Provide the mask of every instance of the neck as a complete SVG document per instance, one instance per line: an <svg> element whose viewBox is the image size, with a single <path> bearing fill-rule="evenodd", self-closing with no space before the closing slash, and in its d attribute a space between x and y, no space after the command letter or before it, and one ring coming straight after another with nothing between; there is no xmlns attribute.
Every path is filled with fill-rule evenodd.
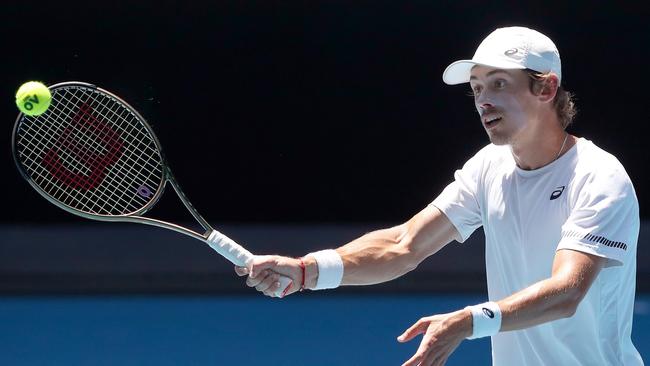
<svg viewBox="0 0 650 366"><path fill-rule="evenodd" d="M576 142L576 138L562 129L558 127L551 129L547 128L545 132L539 131L532 134L532 138L519 140L511 143L511 150L517 166L525 170L534 170L540 168L549 164L556 160L572 147Z"/></svg>

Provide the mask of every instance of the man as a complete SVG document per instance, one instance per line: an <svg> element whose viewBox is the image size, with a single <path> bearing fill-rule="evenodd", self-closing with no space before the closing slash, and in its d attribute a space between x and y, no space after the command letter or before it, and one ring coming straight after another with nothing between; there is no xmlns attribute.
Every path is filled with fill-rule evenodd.
<svg viewBox="0 0 650 366"><path fill-rule="evenodd" d="M455 179L431 204L402 225L369 233L339 248L312 253L298 259L276 256L257 257L247 268L235 268L239 275L249 274L247 284L270 296L279 288L278 275L290 277L294 284L288 290L333 288L342 285L367 285L392 280L416 268L418 264L453 240L463 243L478 227L483 226L486 239L486 261L489 301L450 313L422 318L397 338L402 343L424 333L419 349L404 365L442 365L462 340L491 336L493 365L642 365L643 361L631 341L639 216L638 204L632 183L618 160L588 140L570 135L565 130L575 112L570 94L561 87L561 67L559 54L551 39L538 32L524 27L510 27L496 30L483 40L472 59L454 62L444 71L443 80L448 84L469 83L480 120L491 141L455 173Z"/></svg>

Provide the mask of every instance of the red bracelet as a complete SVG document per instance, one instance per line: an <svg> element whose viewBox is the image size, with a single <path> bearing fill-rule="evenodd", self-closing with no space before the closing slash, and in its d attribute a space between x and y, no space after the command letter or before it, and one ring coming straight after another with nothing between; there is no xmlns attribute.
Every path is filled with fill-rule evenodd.
<svg viewBox="0 0 650 366"><path fill-rule="evenodd" d="M300 267L302 271L302 279L300 289L299 291L303 291L305 287L305 271L306 273L305 265L302 259L303 258L298 258L300 261Z"/></svg>

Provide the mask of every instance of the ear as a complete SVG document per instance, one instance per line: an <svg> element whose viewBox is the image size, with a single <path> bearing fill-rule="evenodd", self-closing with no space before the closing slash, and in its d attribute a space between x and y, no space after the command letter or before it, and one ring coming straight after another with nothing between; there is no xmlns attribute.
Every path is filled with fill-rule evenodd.
<svg viewBox="0 0 650 366"><path fill-rule="evenodd" d="M559 80L556 74L550 74L546 79L542 88L541 92L538 97L541 101L545 103L553 101L557 93L559 86Z"/></svg>

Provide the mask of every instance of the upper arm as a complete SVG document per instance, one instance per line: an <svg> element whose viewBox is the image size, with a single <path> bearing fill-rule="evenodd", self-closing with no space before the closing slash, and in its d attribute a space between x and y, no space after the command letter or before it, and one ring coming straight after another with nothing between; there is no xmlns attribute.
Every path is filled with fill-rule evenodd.
<svg viewBox="0 0 650 366"><path fill-rule="evenodd" d="M632 183L622 167L609 168L591 172L574 187L576 197L569 216L561 229L561 239L556 249L570 249L608 258L606 267L624 264L634 255L640 227L638 204Z"/></svg>
<svg viewBox="0 0 650 366"><path fill-rule="evenodd" d="M560 243L559 241L553 266L553 276L564 280L569 287L577 289L581 299L587 292L602 268L617 265L624 265L635 252L639 228L639 217L638 204L632 183L620 163L612 158L605 157L600 169L590 171L574 186L576 198L568 218L562 226Z"/></svg>
<svg viewBox="0 0 650 366"><path fill-rule="evenodd" d="M486 150L491 147L489 146L480 151L466 162L461 169L457 170L454 174L454 180L444 188L442 192L435 198L431 204L439 209L446 217L454 225L458 235L455 239L462 243L478 228L482 225L482 218L481 203L483 195L484 185L484 169Z"/></svg>
<svg viewBox="0 0 650 366"><path fill-rule="evenodd" d="M447 244L453 240L459 240L460 236L454 225L451 222L438 208L433 205L428 205L403 225L402 236L399 241L409 247L409 251L414 253L422 260L440 250Z"/></svg>

